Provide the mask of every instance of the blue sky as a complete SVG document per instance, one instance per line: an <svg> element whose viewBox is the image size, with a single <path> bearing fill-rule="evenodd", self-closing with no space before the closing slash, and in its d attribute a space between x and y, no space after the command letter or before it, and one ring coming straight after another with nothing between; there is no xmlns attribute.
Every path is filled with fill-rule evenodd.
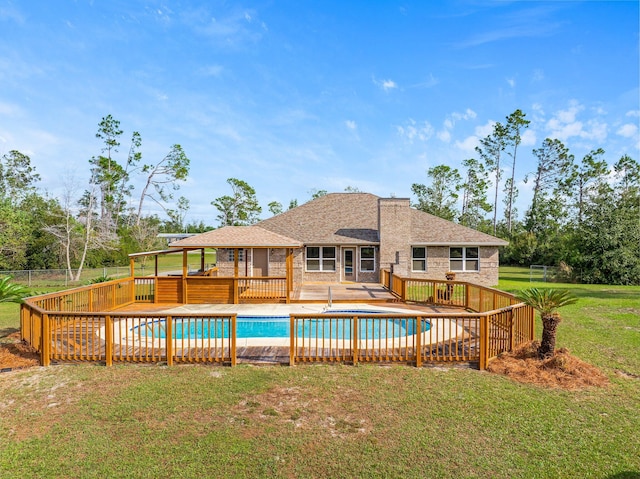
<svg viewBox="0 0 640 479"><path fill-rule="evenodd" d="M180 143L191 160L191 175L180 191L192 204L186 220L217 224L211 200L231 192L225 179L236 176L255 188L266 218L268 202L307 201L311 190L342 191L349 186L382 196L411 197L411 183L427 183L426 169L442 163L458 168L463 160L475 156L474 148L493 125L520 107L532 123L523 138L516 171L520 190L520 218L524 212L531 188L521 180L536 167L531 152L547 137L560 138L578 159L593 148L603 147L610 165L626 153L639 161L639 3L635 1L400 1L234 1L36 0L0 1L0 155L14 149L28 154L43 179L41 187L56 196L71 177L81 191L89 180L89 158L100 153L101 143L95 136L100 119L109 114L120 121L124 132L120 159L124 159L132 131L141 133L143 160L151 163L163 157L173 143Z"/></svg>

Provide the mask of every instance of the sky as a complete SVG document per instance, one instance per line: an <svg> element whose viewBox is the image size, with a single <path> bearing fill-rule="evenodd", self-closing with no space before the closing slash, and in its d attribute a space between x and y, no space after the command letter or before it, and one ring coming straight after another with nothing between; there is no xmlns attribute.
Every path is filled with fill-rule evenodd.
<svg viewBox="0 0 640 479"><path fill-rule="evenodd" d="M95 136L101 119L109 114L120 121L122 146L115 158L124 163L133 131L141 134L143 162L155 163L165 156L173 144L180 144L191 161L190 176L175 195L188 197L191 205L186 221L218 226L213 199L232 193L227 178L239 178L253 187L263 208L262 218L270 217L267 204L275 200L287 207L292 199L304 204L317 189L337 193L349 187L381 196L411 197L412 183L428 183L427 169L442 164L461 169L462 160L475 157L478 140L491 132L493 124L520 108L531 123L522 138L516 169L519 216L524 214L532 185L523 179L536 168L532 152L547 137L560 139L579 160L592 149L603 148L610 165L626 154L640 161L639 1L333 1L268 0L262 1L0 0L0 156L14 149L28 155L42 179L40 189L59 197L72 181L80 193L89 183L89 159L101 153L102 142ZM144 178L134 177L136 202ZM149 213L163 213L147 203Z"/></svg>

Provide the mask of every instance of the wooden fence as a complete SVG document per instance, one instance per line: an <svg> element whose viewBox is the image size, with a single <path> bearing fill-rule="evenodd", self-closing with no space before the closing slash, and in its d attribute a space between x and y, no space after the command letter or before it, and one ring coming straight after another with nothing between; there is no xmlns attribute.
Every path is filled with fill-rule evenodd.
<svg viewBox="0 0 640 479"><path fill-rule="evenodd" d="M139 362L150 363L165 362L169 364L191 362L236 364L236 314L214 316L205 314L167 315L147 313L115 313L45 312L36 307L23 308L23 326L26 322L33 333L30 338L39 342L30 344L40 350L42 366L48 366L52 361L104 361L108 367L115 362Z"/></svg>
<svg viewBox="0 0 640 479"><path fill-rule="evenodd" d="M383 278L394 294L405 301L453 306L468 312L393 314L346 313L290 315L289 364L309 362L400 362L421 365L428 362L478 362L480 369L485 369L490 359L534 338L534 311L508 293L464 282L409 279L383 273ZM193 362L236 363L236 315L187 314L175 315L141 312L116 312L112 310L134 303L158 303L158 289L163 288L163 277L118 280L30 298L21 307L21 336L40 352L42 365L48 365L52 361L104 361L108 366L115 362ZM262 301L287 290L280 279L262 282L249 278L236 278L238 295L249 292L244 301ZM190 298L199 301L198 286L193 281ZM174 285L183 278L168 277L167 282Z"/></svg>

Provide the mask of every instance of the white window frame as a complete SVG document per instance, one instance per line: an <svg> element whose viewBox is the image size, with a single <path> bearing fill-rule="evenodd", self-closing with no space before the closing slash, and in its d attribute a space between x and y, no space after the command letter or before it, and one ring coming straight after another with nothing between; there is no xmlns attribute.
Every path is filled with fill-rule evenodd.
<svg viewBox="0 0 640 479"><path fill-rule="evenodd" d="M427 246L411 246L411 272L427 272ZM418 257L414 256L415 252L415 249L424 249L424 257ZM422 261L424 264L424 268L420 269L415 269L414 267L415 261Z"/></svg>
<svg viewBox="0 0 640 479"><path fill-rule="evenodd" d="M449 262L450 262L449 267L450 271L459 272L480 272L480 247L476 246L457 246L455 247L450 247ZM462 249L462 257L452 257L452 249ZM451 265L451 261L458 261L462 262L462 269L454 269ZM467 269L467 263L473 261L477 262L477 269ZM478 252L476 256L467 256L467 249L474 249Z"/></svg>
<svg viewBox="0 0 640 479"><path fill-rule="evenodd" d="M227 258L229 262L235 262L235 249L228 249L228 256ZM238 262L243 262L245 257L244 250L245 249L238 249L239 253L238 257Z"/></svg>
<svg viewBox="0 0 640 479"><path fill-rule="evenodd" d="M361 246L359 254L359 271L363 273L368 273L376 271L376 252L375 247L371 246ZM374 255L370 258L363 258L362 253L362 249L371 249ZM372 269L363 269L363 261L373 261L373 265Z"/></svg>
<svg viewBox="0 0 640 479"><path fill-rule="evenodd" d="M312 246L314 245L305 247L305 271L313 273L316 272L337 272L337 252L338 248L335 246ZM319 252L319 256L310 258L309 255L309 248L318 248ZM308 269L309 260L318 261L318 269ZM333 261L333 269L325 268L325 261ZM333 256L325 256L325 250L330 248L334 249L333 250Z"/></svg>

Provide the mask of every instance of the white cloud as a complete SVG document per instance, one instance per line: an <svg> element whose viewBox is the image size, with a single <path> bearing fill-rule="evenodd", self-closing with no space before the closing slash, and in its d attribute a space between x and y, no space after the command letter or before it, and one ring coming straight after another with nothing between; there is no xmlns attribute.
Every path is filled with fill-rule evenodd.
<svg viewBox="0 0 640 479"><path fill-rule="evenodd" d="M480 126L475 127L475 135L478 137L483 138L489 135L493 132L496 121L490 120L485 124Z"/></svg>
<svg viewBox="0 0 640 479"><path fill-rule="evenodd" d="M572 137L577 137L583 139L594 140L601 142L605 140L608 133L608 124L592 119L585 122L578 119L578 115L584 110L584 106L580 104L575 100L571 100L567 109L557 111L554 117L547 121L546 127L550 134L549 136L557 138L564 141Z"/></svg>
<svg viewBox="0 0 640 479"><path fill-rule="evenodd" d="M640 117L640 110L631 110L626 113L626 116L631 117Z"/></svg>
<svg viewBox="0 0 640 479"><path fill-rule="evenodd" d="M401 126L397 126L396 129L399 135L407 140L411 143L415 140L422 141L427 141L433 136L434 130L430 123L426 121L419 125L414 119L410 119L407 125Z"/></svg>
<svg viewBox="0 0 640 479"><path fill-rule="evenodd" d="M396 82L390 79L381 80L377 80L374 76L373 81L375 85L376 85L385 91L390 91L390 90L398 88Z"/></svg>
<svg viewBox="0 0 640 479"><path fill-rule="evenodd" d="M476 135L472 135L461 141L456 141L455 146L459 149L466 152L475 152L475 147L479 145L479 139Z"/></svg>
<svg viewBox="0 0 640 479"><path fill-rule="evenodd" d="M515 79L513 78L507 78L506 80L510 87L513 88L515 87L516 83Z"/></svg>
<svg viewBox="0 0 640 479"><path fill-rule="evenodd" d="M457 121L464 120L470 120L476 118L477 114L471 109L467 108L464 112L454 112L449 115L443 122L443 129L437 133L437 138L446 143L450 142L452 137L451 133L454 128Z"/></svg>
<svg viewBox="0 0 640 479"><path fill-rule="evenodd" d="M469 136L461 141L456 141L454 144L457 148L465 152L469 152L471 153L475 152L475 148L479 145L480 138L484 138L492 133L494 128L495 122L491 120L484 125L476 126L474 130L474 134Z"/></svg>
<svg viewBox="0 0 640 479"><path fill-rule="evenodd" d="M527 129L521 136L521 144L524 146L531 146L535 145L537 140L536 135L536 133L532 130Z"/></svg>
<svg viewBox="0 0 640 479"><path fill-rule="evenodd" d="M638 131L638 127L634 124L629 123L622 125L616 132L616 134L626 138L632 138Z"/></svg>
<svg viewBox="0 0 640 479"><path fill-rule="evenodd" d="M438 139L439 139L444 142L449 143L451 140L451 135L450 131L445 129L438 132L437 135Z"/></svg>
<svg viewBox="0 0 640 479"><path fill-rule="evenodd" d="M350 130L355 130L357 129L357 125L355 121L351 120L346 120L345 122L345 126Z"/></svg>
<svg viewBox="0 0 640 479"><path fill-rule="evenodd" d="M570 100L570 104L569 108L565 110L561 110L556 113L557 120L563 123L570 123L574 122L578 113L584 109L584 106L580 105L576 100Z"/></svg>
<svg viewBox="0 0 640 479"><path fill-rule="evenodd" d="M464 113L455 112L451 114L451 118L455 120L466 120L475 119L477 115L474 111L468 108L467 108Z"/></svg>

